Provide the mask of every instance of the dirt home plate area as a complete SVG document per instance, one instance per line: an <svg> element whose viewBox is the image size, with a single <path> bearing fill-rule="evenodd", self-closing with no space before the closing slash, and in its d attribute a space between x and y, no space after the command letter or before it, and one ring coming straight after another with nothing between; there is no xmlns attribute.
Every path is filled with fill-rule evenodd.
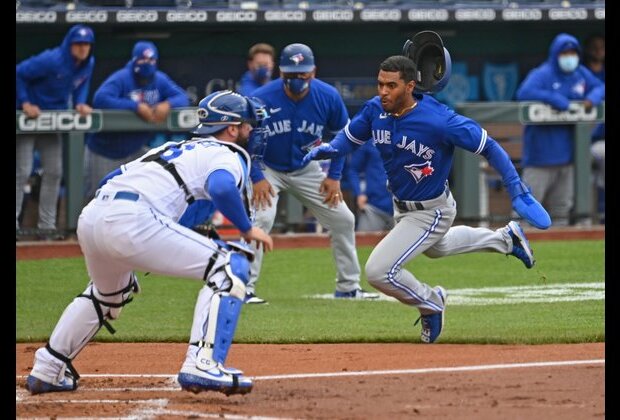
<svg viewBox="0 0 620 420"><path fill-rule="evenodd" d="M563 419L605 418L605 343L548 345L475 345L442 344L430 345L416 343L356 344L233 344L228 359L229 364L245 371L255 382L250 394L228 396L212 392L197 394L182 391L176 381L176 376L184 358L186 343L90 343L80 354L74 364L82 376L78 391L31 396L24 388L25 378L32 366L34 352L42 343L16 343L16 418L110 418L137 419L141 418L320 419L407 419L411 418L446 419ZM69 242L54 244L17 244L17 259L80 255L77 244ZM275 239L276 247L313 246L327 245L326 238L313 236ZM563 239L603 239L605 231L546 232ZM358 238L359 245L373 245L381 238L370 235ZM534 240L556 238L531 235Z"/></svg>

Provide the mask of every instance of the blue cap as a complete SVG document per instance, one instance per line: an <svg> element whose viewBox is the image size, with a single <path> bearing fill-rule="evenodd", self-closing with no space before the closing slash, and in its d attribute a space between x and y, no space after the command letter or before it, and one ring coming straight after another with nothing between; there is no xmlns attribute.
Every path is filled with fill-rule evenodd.
<svg viewBox="0 0 620 420"><path fill-rule="evenodd" d="M157 48L153 42L147 41L138 41L135 45L132 52L132 58L134 59L151 58L158 59L158 52Z"/></svg>
<svg viewBox="0 0 620 420"><path fill-rule="evenodd" d="M280 59L279 68L281 73L307 73L313 71L315 68L315 64L313 52L307 45L299 43L295 43L287 46L282 50Z"/></svg>
<svg viewBox="0 0 620 420"><path fill-rule="evenodd" d="M72 28L69 38L69 41L71 44L76 43L88 43L93 44L95 39L94 38L94 32L90 27L82 25L77 25Z"/></svg>

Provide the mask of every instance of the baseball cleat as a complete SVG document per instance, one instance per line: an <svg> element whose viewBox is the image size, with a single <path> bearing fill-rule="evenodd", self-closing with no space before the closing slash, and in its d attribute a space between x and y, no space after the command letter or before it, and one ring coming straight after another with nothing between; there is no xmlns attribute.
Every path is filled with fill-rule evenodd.
<svg viewBox="0 0 620 420"><path fill-rule="evenodd" d="M253 293L247 293L244 300L244 303L249 304L267 304L269 303L265 300L257 296Z"/></svg>
<svg viewBox="0 0 620 420"><path fill-rule="evenodd" d="M61 392L72 391L77 389L77 381L74 381L73 378L66 376L63 380L56 384L50 383L36 377L32 375L29 375L26 380L25 388L33 395L38 394L52 392Z"/></svg>
<svg viewBox="0 0 620 420"><path fill-rule="evenodd" d="M338 299L348 299L369 300L379 299L379 294L366 291L362 289L355 289L348 292L335 291L334 297Z"/></svg>
<svg viewBox="0 0 620 420"><path fill-rule="evenodd" d="M434 289L438 294L442 300L444 307L441 312L423 315L418 318L414 324L414 326L418 324L420 320L422 322L421 339L423 343L434 343L440 335L443 329L445 314L445 303L447 299L447 292L442 286L436 286Z"/></svg>
<svg viewBox="0 0 620 420"><path fill-rule="evenodd" d="M518 222L512 221L507 224L509 234L513 243L513 248L510 254L521 260L528 269L532 268L535 263L533 252L523 231Z"/></svg>
<svg viewBox="0 0 620 420"><path fill-rule="evenodd" d="M177 380L183 390L195 393L196 394L205 391L214 391L224 393L225 395L244 394L251 392L253 385L252 380L242 375L231 372L238 370L232 368L228 369L224 368L215 367L206 371L200 369L196 368L182 368L178 375Z"/></svg>

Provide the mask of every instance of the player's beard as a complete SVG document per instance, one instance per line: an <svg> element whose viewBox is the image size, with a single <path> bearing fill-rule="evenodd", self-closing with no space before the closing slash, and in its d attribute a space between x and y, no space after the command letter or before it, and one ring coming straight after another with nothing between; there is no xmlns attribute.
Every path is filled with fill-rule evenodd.
<svg viewBox="0 0 620 420"><path fill-rule="evenodd" d="M238 135L235 143L240 146L246 149L249 141L249 135L247 136L243 136L241 132L241 130L239 130L239 134Z"/></svg>

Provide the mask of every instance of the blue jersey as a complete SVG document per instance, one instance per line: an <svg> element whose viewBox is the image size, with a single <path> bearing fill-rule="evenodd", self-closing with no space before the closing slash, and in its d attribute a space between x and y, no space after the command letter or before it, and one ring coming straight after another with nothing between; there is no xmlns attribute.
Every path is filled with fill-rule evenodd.
<svg viewBox="0 0 620 420"><path fill-rule="evenodd" d="M577 39L567 34L558 34L551 44L548 59L541 65L530 71L516 92L516 99L520 101L541 101L559 110L567 110L571 101L590 100L594 105L598 105L605 97L605 84L594 76L589 69L581 65L574 71L570 73L565 73L559 68L558 57L561 52L566 49L567 44L580 49ZM574 138L574 124L542 124L540 125L527 125L524 130L523 143L523 166L548 166L569 164L573 162Z"/></svg>
<svg viewBox="0 0 620 420"><path fill-rule="evenodd" d="M90 55L76 67L70 51L72 42L79 36L79 31L86 27L79 25L75 25L69 30L60 46L55 48L46 50L17 64L16 69L16 109L21 109L24 102L30 102L43 110L54 109L69 109L69 99L72 99L73 106L86 103L95 60L93 54L94 44L91 48Z"/></svg>
<svg viewBox="0 0 620 420"><path fill-rule="evenodd" d="M334 134L343 128L348 122L348 114L344 103L337 90L332 86L318 79L312 79L307 95L299 101L295 102L287 96L284 90L283 80L279 78L254 91L253 95L264 101L266 105L270 116L266 121L268 136L263 161L266 166L277 171L290 172L303 168L302 159L310 149L321 143L323 136L330 134ZM332 159L328 175L332 179L340 179L344 158ZM264 178L260 170L252 172L252 181L256 182Z"/></svg>
<svg viewBox="0 0 620 420"><path fill-rule="evenodd" d="M356 196L361 195L359 174L364 174L365 184L365 189L364 193L367 197L368 203L388 214L393 214L393 205L391 195L387 189L387 177L384 170L380 153L376 147L370 142L368 142L357 149L351 156L351 160L350 165L351 169L350 173L352 188Z"/></svg>
<svg viewBox="0 0 620 420"><path fill-rule="evenodd" d="M488 137L487 132L474 121L455 112L429 95L416 94L417 105L411 111L400 117L384 112L379 96L370 99L339 135L330 143L336 147L343 142L343 136L358 147L371 139L379 151L388 178L390 191L398 200L419 201L435 198L444 192L452 164L454 151L457 146L477 154L490 155L492 166L497 167L507 183L519 178L505 152L492 138Z"/></svg>
<svg viewBox="0 0 620 420"><path fill-rule="evenodd" d="M180 87L165 73L157 71L151 82L145 85L139 85L133 74L132 62L130 61L125 66L108 77L96 91L93 101L93 107L101 109L116 109L136 111L140 102L153 106L162 101L169 101L171 108L189 107L189 98L184 90ZM120 159L137 152L156 136L156 132L110 132L90 133L86 135L86 143L90 150L109 159Z"/></svg>

